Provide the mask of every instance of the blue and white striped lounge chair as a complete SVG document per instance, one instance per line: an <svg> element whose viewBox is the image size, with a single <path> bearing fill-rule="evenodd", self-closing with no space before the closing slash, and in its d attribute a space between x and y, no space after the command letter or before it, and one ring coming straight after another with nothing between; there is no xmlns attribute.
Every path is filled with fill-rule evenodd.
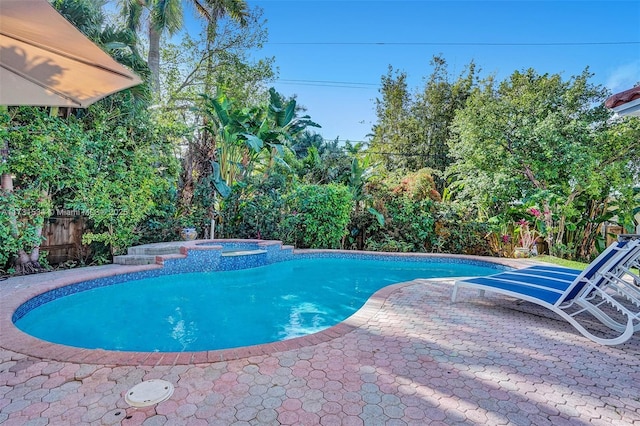
<svg viewBox="0 0 640 426"><path fill-rule="evenodd" d="M614 345L624 343L640 328L640 278L633 269L640 267L640 238L630 238L615 243L610 246L582 271L569 268L550 266L534 266L484 277L476 277L457 280L454 285L451 301L455 302L460 288L467 287L478 289L483 297L485 291L491 291L534 303L550 309L574 326L581 334L597 343L605 345ZM590 331L593 327L593 317L614 333L606 333Z"/></svg>

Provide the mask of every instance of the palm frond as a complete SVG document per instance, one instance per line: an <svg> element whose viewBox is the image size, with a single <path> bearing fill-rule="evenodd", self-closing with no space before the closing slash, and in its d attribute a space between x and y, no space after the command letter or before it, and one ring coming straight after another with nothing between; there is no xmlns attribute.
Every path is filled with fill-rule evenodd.
<svg viewBox="0 0 640 426"><path fill-rule="evenodd" d="M183 24L183 19L182 2L179 0L156 0L151 11L151 17L152 23L157 31L165 31L171 35L181 29Z"/></svg>
<svg viewBox="0 0 640 426"><path fill-rule="evenodd" d="M136 0L120 0L120 15L125 21L125 26L130 30L134 31L140 29L142 17L143 9L143 5L140 1Z"/></svg>
<svg viewBox="0 0 640 426"><path fill-rule="evenodd" d="M233 20L237 22L242 26L246 26L248 22L247 19L249 15L248 6L246 0L206 0L212 10L211 19L212 19L217 21L225 16L229 16Z"/></svg>

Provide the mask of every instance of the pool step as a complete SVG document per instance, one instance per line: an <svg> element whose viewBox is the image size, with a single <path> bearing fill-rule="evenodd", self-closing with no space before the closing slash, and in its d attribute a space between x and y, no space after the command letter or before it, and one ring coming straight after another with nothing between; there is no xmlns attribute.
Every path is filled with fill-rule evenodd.
<svg viewBox="0 0 640 426"><path fill-rule="evenodd" d="M252 268L266 265L268 263L267 258L267 251L258 249L254 250L244 250L240 249L238 250L231 250L222 252L219 266L220 270L228 271L233 270Z"/></svg>
<svg viewBox="0 0 640 426"><path fill-rule="evenodd" d="M121 255L119 256L114 256L113 261L114 264L127 265L139 265L156 264L156 255Z"/></svg>
<svg viewBox="0 0 640 426"><path fill-rule="evenodd" d="M113 261L114 264L129 265L139 265L156 264L156 256L180 254L180 247L185 243L180 241L175 242L169 242L145 244L139 246L129 247L126 255L114 256Z"/></svg>
<svg viewBox="0 0 640 426"><path fill-rule="evenodd" d="M176 254L180 254L180 248L185 242L168 242L166 243L157 243L141 245L139 246L129 247L127 251L127 255L152 255L154 256L159 255Z"/></svg>
<svg viewBox="0 0 640 426"><path fill-rule="evenodd" d="M228 251L223 251L221 255L223 257L245 256L252 255L257 255L262 254L268 252L265 250L232 250Z"/></svg>

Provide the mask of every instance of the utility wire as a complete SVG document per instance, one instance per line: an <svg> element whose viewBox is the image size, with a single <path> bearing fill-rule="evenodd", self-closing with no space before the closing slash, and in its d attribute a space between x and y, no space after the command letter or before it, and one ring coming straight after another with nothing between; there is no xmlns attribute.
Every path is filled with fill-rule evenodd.
<svg viewBox="0 0 640 426"><path fill-rule="evenodd" d="M376 89L379 87L379 84L366 83L350 82L333 81L313 80L300 80L278 79L277 81L282 84L290 85L303 86L328 87L342 88L359 89L363 89L367 90Z"/></svg>
<svg viewBox="0 0 640 426"><path fill-rule="evenodd" d="M609 45L635 45L640 44L640 41L616 41L614 42L544 42L522 43L494 42L268 42L264 44L279 45L328 45L332 46L339 45L346 45L362 46L366 45L375 46L586 46Z"/></svg>
<svg viewBox="0 0 640 426"><path fill-rule="evenodd" d="M380 85L378 84L370 83L348 82L338 81L316 80L306 80L286 79L281 79L278 81L285 82L294 82L315 83L319 83L342 84L355 85L366 86L370 86L377 87Z"/></svg>
<svg viewBox="0 0 640 426"><path fill-rule="evenodd" d="M384 155L389 155L411 157L424 157L430 154L424 153L416 153L394 152L372 151L366 151L367 154ZM362 143L367 144L371 141L356 141L348 139L340 139L337 141L341 142ZM335 142L335 139L323 139L324 142ZM346 147L339 147L344 151L346 151Z"/></svg>

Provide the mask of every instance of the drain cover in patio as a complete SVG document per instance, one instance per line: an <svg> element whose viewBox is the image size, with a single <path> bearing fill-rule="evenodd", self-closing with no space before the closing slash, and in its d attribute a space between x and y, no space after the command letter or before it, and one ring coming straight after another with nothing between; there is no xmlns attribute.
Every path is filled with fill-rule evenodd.
<svg viewBox="0 0 640 426"><path fill-rule="evenodd" d="M128 391L125 397L125 401L132 407L145 407L157 404L169 398L174 393L174 387L169 381L151 379L151 380L144 381L136 385Z"/></svg>

